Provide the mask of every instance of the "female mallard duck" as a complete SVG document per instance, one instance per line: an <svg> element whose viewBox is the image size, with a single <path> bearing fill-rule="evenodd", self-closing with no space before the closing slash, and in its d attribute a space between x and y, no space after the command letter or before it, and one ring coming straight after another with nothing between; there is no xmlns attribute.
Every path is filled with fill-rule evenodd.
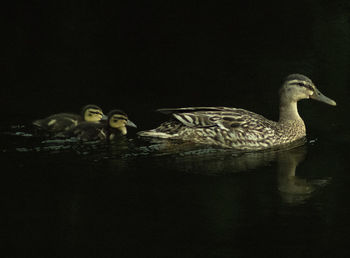
<svg viewBox="0 0 350 258"><path fill-rule="evenodd" d="M269 120L262 116L252 112L242 109L223 107L198 107L159 109L158 111L165 113L172 113L174 119L163 123L158 127L152 130L139 132L140 136L154 137L172 139L177 139L196 143L214 145L224 147L250 151L259 150L290 143L302 138L306 135L305 125L297 110L297 102L302 99L314 99L335 106L336 102L323 95L315 86L309 78L300 74L292 74L287 77L280 90L280 114L278 122Z"/></svg>
<svg viewBox="0 0 350 258"><path fill-rule="evenodd" d="M78 125L80 123L84 121L91 122L99 122L103 118L105 118L101 108L95 105L90 105L83 106L81 113L81 115L77 114L69 113L60 113L49 116L43 119L37 120L33 122L34 125L44 130L52 133L56 133L60 132L67 131Z"/></svg>
<svg viewBox="0 0 350 258"><path fill-rule="evenodd" d="M109 112L107 120L100 123L84 122L79 123L78 125L68 131L61 133L57 134L56 137L75 137L79 139L84 141L105 140L112 140L118 135L127 135L127 126L136 128L136 126L133 122L129 120L127 114L120 110L113 110Z"/></svg>

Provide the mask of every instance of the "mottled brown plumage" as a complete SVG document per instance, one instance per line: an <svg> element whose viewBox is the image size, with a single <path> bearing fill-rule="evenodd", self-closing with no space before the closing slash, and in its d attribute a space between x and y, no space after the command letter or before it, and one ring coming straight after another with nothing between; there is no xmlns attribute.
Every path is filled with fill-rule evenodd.
<svg viewBox="0 0 350 258"><path fill-rule="evenodd" d="M332 105L337 105L334 101L326 97L319 92L310 79L305 76L298 74L292 74L287 77L280 91L280 118L278 122L272 121L258 114L243 109L223 107L198 107L159 109L160 112L172 114L173 118L169 121L163 123L158 127L152 130L139 132L140 136L164 138L169 139L175 139L197 143L220 146L226 148L233 148L241 150L259 150L290 143L302 138L306 135L305 125L298 113L297 108L297 101L301 99L312 98L326 103Z"/></svg>

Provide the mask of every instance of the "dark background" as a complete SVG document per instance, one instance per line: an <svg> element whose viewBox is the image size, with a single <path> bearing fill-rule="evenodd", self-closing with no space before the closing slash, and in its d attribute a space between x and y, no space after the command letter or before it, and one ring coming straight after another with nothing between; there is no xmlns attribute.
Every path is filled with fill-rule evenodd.
<svg viewBox="0 0 350 258"><path fill-rule="evenodd" d="M348 78L347 73L349 66L349 4L345 1L294 1L288 4L251 1L207 1L182 3L175 1L129 1L22 1L9 10L10 22L5 31L5 49L2 61L5 65L4 75L10 80L2 86L1 104L10 108L9 112L20 120L26 115L31 119L62 111L76 111L88 103L97 103L107 111L113 108L123 108L141 126L149 121L143 119L150 116L153 109L162 107L214 105L242 107L261 113L277 115L277 91L284 77L291 73L303 73L312 78L316 83L321 82L320 89L330 96L343 95Z"/></svg>
<svg viewBox="0 0 350 258"><path fill-rule="evenodd" d="M48 257L192 257L344 257L349 255L348 236L350 231L348 146L350 142L349 126L350 14L350 1L340 0L331 1L315 0L272 3L264 1L133 1L63 1L17 1L3 8L6 17L2 34L0 107L2 118L0 137L2 165L1 194L5 218L1 220L1 248L6 247L17 257L37 256L42 252ZM108 146L67 146L33 137L29 126L32 120L63 111L78 112L82 106L91 103L100 105L106 113L113 108L123 109L138 126L138 130L153 128L166 118L154 112L156 108L191 106L228 106L245 108L273 119L278 119L278 90L284 78L291 73L301 73L310 77L324 94L338 103L333 107L314 101L302 101L298 104L300 113L306 123L309 142L305 145L306 159L296 170L301 179L327 181L328 185L299 202L286 201L278 189L276 158L256 157L248 161L246 170L235 174L234 167L240 162L229 156L175 156L155 157L142 152L145 148L155 146L137 142L134 130L130 130L125 143Z"/></svg>

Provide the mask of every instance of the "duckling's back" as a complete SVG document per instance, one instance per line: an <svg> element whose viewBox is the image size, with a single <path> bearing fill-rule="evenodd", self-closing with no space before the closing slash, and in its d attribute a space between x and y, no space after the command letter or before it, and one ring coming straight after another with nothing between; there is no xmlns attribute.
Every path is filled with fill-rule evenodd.
<svg viewBox="0 0 350 258"><path fill-rule="evenodd" d="M47 131L51 133L56 133L64 131L67 131L78 125L78 123L83 121L82 117L80 115L68 113L58 113L60 114L55 114L50 116L43 119L35 120L32 124L43 130Z"/></svg>
<svg viewBox="0 0 350 258"><path fill-rule="evenodd" d="M106 128L106 124L102 122L97 123L91 122L81 122L76 126L66 131L61 132L56 134L55 137L60 138L65 138L74 137L80 140L85 141L105 140L107 136Z"/></svg>

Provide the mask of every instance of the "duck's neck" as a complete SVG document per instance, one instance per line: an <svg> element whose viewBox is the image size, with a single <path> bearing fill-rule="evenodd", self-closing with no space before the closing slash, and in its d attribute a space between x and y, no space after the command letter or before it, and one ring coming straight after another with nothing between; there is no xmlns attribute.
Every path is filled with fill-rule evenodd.
<svg viewBox="0 0 350 258"><path fill-rule="evenodd" d="M297 102L294 101L292 102L281 101L279 109L280 112L279 117L279 122L285 122L289 121L302 120L300 116L299 115L297 108Z"/></svg>

